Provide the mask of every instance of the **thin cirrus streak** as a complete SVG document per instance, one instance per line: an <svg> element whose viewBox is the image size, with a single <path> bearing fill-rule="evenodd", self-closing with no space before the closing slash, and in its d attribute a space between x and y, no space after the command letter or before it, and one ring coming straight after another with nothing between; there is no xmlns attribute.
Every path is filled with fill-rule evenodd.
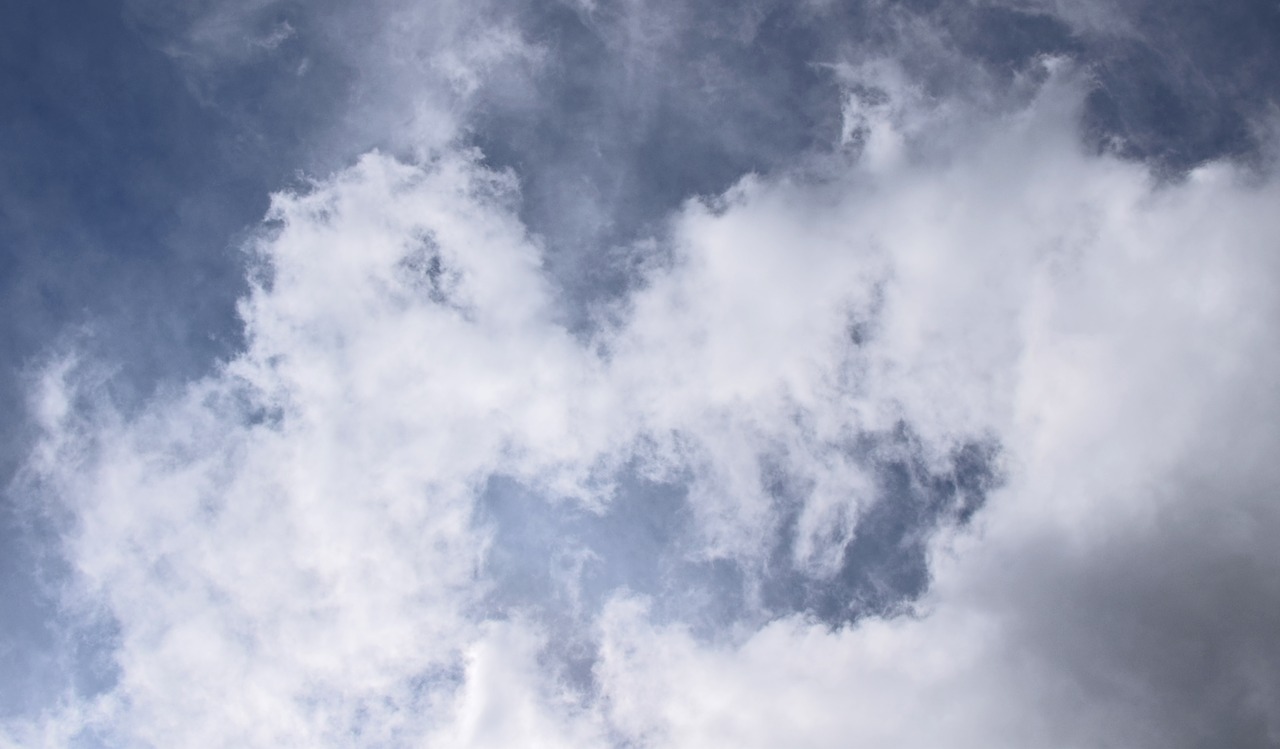
<svg viewBox="0 0 1280 749"><path fill-rule="evenodd" d="M332 30L356 20L346 8L243 2L172 18L135 3L211 107L237 99L232 77L284 55L295 76L329 65L360 81L312 133L315 158L346 165L275 195L245 245L240 346L196 375L122 402L109 364L70 345L52 346L28 380L32 437L9 493L53 527L61 609L52 626L100 640L96 678L70 682L46 704L4 718L0 743L15 746L815 746L1272 746L1280 742L1280 556L1274 549L1280 432L1275 185L1265 119L1237 101L1234 116L1254 124L1247 143L1205 134L1226 121L1184 114L1184 141L1144 124L1141 103L1104 101L1121 89L1102 52L1167 32L1044 7L858 6L809 3L789 14L762 2L737 17L692 4L451 7L384 2L352 34L381 44L343 44ZM576 141L555 129L578 122Z"/></svg>

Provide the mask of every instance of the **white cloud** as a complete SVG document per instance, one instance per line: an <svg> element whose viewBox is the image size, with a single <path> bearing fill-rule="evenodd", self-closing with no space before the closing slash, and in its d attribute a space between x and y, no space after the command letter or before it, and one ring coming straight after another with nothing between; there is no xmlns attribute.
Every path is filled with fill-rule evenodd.
<svg viewBox="0 0 1280 749"><path fill-rule="evenodd" d="M955 435L989 430L1000 437L1009 480L982 511L977 534L935 538L932 588L913 617L872 619L838 630L797 617L776 622L732 645L706 646L675 625L653 625L635 603L622 598L605 614L601 678L613 721L654 746L1172 746L1267 745L1280 737L1274 628L1280 558L1270 540L1278 528L1275 495L1280 473L1268 457L1280 447L1276 416L1280 365L1271 342L1277 317L1275 185L1247 186L1247 177L1223 166L1206 167L1179 184L1155 185L1139 166L1080 154L1051 87L1032 110L1002 122L944 165L900 169L883 181L837 186L843 200L814 218L807 210L825 190L780 186L798 226L773 234L759 229L774 196L743 200L718 220L736 224L758 244L787 244L798 266L810 259L804 241L824 220L862 234L889 258L883 315L863 386L866 401L890 405L934 445L948 443ZM821 284L791 285L772 267L780 286L821 299ZM837 273L839 242L825 244L823 273Z"/></svg>
<svg viewBox="0 0 1280 749"><path fill-rule="evenodd" d="M465 611L484 590L476 578L486 536L471 526L472 496L490 471L501 468L533 479L563 462L576 463L581 435L569 432L570 392L581 395L581 351L551 323L537 255L501 203L509 200L510 180L484 173L465 158L439 162L428 173L372 155L308 196L279 196L270 216L278 227L262 242L270 279L242 304L250 341L247 352L211 376L128 417L111 413L89 420L60 403L59 382L45 382L49 439L34 471L77 521L67 549L88 596L100 598L120 626L118 708L108 721L114 736L156 745L330 745L418 735L430 722L468 643ZM454 273L458 282L440 292L430 284ZM50 371L50 379L73 375L65 368ZM548 446L529 458L527 445Z"/></svg>
<svg viewBox="0 0 1280 749"><path fill-rule="evenodd" d="M278 195L259 243L260 277L242 306L248 349L214 373L131 414L84 408L75 367L52 368L41 397L45 434L30 479L76 518L66 546L84 599L98 602L119 625L119 680L92 716L74 709L31 730L90 725L118 745L191 746L529 745L600 746L630 738L650 746L1193 746L1216 729L1241 731L1239 745L1276 729L1274 647L1275 576L1277 388L1274 184L1248 185L1228 167L1205 167L1180 184L1158 185L1138 166L1080 152L1072 122L1081 93L1060 70L1027 108L1002 114L863 112L893 145L811 175L747 178L719 199L690 202L672 221L673 263L648 274L613 326L586 343L566 331L536 243L515 218L515 177L484 170L474 154L454 153L414 167L376 153L303 195ZM849 448L858 435L908 424L935 465L969 440L994 436L1003 448L1007 485L990 499L973 534L941 533L932 546L934 585L914 618L870 619L835 631L795 616L709 644L676 625L652 621L636 597L618 596L599 617L598 699L582 698L539 658L546 636L532 619L479 620L488 532L474 521L475 504L489 476L510 476L548 499L607 507L612 473L638 452L654 474L692 473L690 496L702 554L762 565L779 520L764 459L776 461L804 492L796 562L820 579L875 496L874 467ZM891 75L880 82L893 102L904 94Z"/></svg>

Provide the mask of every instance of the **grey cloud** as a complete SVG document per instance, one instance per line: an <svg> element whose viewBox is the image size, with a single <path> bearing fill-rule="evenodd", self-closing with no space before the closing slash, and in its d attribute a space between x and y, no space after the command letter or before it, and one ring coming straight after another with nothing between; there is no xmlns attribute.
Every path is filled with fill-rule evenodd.
<svg viewBox="0 0 1280 749"><path fill-rule="evenodd" d="M1266 547L1270 542L1228 540L1246 525L1269 536L1277 525L1269 510L1241 515L1238 499L1211 485L1196 487L1226 507L1213 515L1160 521L1148 538L1127 537L1090 550L1088 559L1054 547L1025 548L1019 558L1005 560L1009 571L1035 564L1034 580L992 570L993 580L1028 597L1020 604L1019 637L1011 646L1052 681L1068 681L1074 701L1112 706L1099 714L1115 745L1198 747L1271 747L1280 742L1280 716L1275 707L1280 688L1280 659L1274 637L1278 623L1277 559Z"/></svg>

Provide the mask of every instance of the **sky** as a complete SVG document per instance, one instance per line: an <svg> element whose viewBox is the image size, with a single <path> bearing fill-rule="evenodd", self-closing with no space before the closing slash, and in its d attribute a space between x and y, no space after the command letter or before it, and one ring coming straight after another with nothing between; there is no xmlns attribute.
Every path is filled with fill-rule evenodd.
<svg viewBox="0 0 1280 749"><path fill-rule="evenodd" d="M963 0L373 0L13 1L0 6L0 655L0 747L894 748L1279 747L1280 743L1280 101L1280 7L1269 0Z"/></svg>

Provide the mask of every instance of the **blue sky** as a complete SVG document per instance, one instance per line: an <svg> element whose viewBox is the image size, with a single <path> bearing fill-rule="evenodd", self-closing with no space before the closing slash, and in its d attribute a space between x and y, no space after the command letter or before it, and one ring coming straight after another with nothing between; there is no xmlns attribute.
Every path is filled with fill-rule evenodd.
<svg viewBox="0 0 1280 749"><path fill-rule="evenodd" d="M0 405L4 486L0 560L0 746L983 746L1276 746L1280 737L1276 448L1280 448L1275 147L1280 11L1271 3L846 2L554 0L317 2L11 2L0 13Z"/></svg>

